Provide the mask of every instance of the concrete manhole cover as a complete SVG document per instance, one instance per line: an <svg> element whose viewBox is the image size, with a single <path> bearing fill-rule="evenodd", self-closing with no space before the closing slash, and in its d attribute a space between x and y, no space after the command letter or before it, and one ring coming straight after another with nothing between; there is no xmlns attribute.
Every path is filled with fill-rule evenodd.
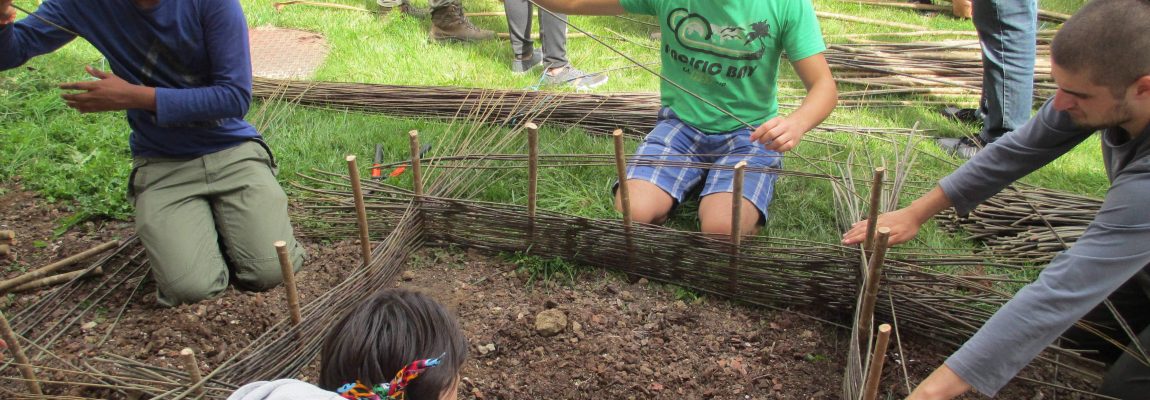
<svg viewBox="0 0 1150 400"><path fill-rule="evenodd" d="M252 60L253 74L258 77L286 79L306 79L311 77L326 57L329 50L328 44L322 35L313 32L269 27L250 28L249 33Z"/></svg>

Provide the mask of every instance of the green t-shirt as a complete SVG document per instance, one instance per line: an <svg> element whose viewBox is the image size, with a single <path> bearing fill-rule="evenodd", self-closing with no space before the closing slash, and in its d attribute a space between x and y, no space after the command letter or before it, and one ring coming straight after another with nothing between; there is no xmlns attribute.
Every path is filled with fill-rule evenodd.
<svg viewBox="0 0 1150 400"><path fill-rule="evenodd" d="M785 51L792 62L823 52L826 48L811 0L620 0L622 6L630 13L653 15L657 17L662 31L662 73L665 77L749 123L759 125L777 114L777 76L781 54ZM743 127L739 122L693 96L664 81L660 83L662 104L671 108L681 120L704 132L717 133L735 130Z"/></svg>

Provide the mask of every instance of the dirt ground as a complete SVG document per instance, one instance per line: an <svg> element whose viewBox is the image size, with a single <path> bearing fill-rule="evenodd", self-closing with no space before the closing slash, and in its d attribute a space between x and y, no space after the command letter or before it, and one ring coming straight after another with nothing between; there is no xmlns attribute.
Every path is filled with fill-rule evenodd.
<svg viewBox="0 0 1150 400"><path fill-rule="evenodd" d="M790 312L741 305L644 280L632 284L617 274L598 269L576 268L575 273L541 281L506 257L461 249L426 248L416 253L398 285L426 291L457 313L472 346L459 396L466 399L703 398L730 399L838 399L849 332ZM231 289L215 299L170 309L157 306L152 284L143 279L136 290L119 290L103 302L103 307L51 346L56 353L71 361L112 353L162 367L178 369L175 356L184 346L197 350L202 371L211 370L288 315L282 287L258 294ZM131 223L114 221L82 223L57 236L53 231L69 213L66 204L52 204L21 188L19 183L0 185L0 229L15 229L19 242L14 248L15 259L0 260L0 270L6 278L107 241L131 235ZM345 278L358 260L358 245L351 240L332 243L306 243L310 258L297 278L303 304L314 299ZM945 353L927 339L910 335L900 343L907 354L900 356L896 342L888 354L880 398L899 398L907 393L904 363L912 383L920 380L942 361ZM1016 380L998 397L1008 399L1050 399L1054 391ZM536 315L546 310L558 310L568 321L559 333L547 337L536 331ZM50 292L46 290L9 296L3 312L10 316ZM72 388L50 383L48 392L96 398L118 398L118 394L101 390ZM0 372L0 389L23 393L12 367ZM1089 389L1088 384L1063 372L1060 384ZM1054 370L1028 371L1030 377L1050 381ZM1069 399L1084 397L1062 391L1058 398ZM315 381L308 371L297 378ZM817 315L841 321L839 316Z"/></svg>

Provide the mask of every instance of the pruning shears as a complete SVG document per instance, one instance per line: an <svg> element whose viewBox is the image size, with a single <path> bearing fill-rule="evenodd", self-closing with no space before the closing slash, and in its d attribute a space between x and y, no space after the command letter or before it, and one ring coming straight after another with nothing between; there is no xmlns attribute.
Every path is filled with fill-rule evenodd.
<svg viewBox="0 0 1150 400"><path fill-rule="evenodd" d="M383 167L381 163L382 155L382 144L376 144L375 151L375 155L371 172L371 176L373 180L380 181L396 177L403 174L411 161L411 159L409 159L397 167L392 169L385 177L383 173ZM432 144L424 144L419 152L418 156L421 160L427 152L432 148Z"/></svg>

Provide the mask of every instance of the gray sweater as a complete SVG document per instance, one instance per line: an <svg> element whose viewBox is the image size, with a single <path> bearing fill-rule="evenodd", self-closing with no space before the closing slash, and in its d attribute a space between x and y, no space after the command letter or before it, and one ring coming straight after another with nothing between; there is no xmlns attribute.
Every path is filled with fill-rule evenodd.
<svg viewBox="0 0 1150 400"><path fill-rule="evenodd" d="M1084 234L1071 248L1055 257L1034 282L1024 287L986 322L980 330L946 361L946 365L981 393L992 396L1056 338L1128 280L1150 265L1150 126L1133 140L1122 128L1114 127L1102 131L1102 150L1111 186L1101 209ZM1090 136L1093 132L1076 127L1067 113L1056 111L1049 100L1028 123L988 146L956 171L940 181L940 186L959 213L964 214L1014 181L1051 162Z"/></svg>

